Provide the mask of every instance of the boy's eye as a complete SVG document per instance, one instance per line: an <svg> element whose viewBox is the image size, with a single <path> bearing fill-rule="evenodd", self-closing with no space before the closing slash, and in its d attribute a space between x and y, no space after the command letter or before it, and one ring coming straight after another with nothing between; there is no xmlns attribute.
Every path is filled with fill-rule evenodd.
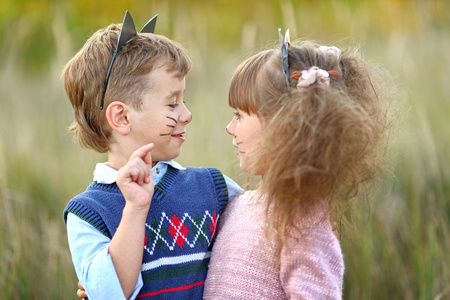
<svg viewBox="0 0 450 300"><path fill-rule="evenodd" d="M240 120L241 116L238 112L235 112L235 115L234 113L236 120Z"/></svg>
<svg viewBox="0 0 450 300"><path fill-rule="evenodd" d="M169 107L174 108L175 108L180 105L178 104L170 104Z"/></svg>

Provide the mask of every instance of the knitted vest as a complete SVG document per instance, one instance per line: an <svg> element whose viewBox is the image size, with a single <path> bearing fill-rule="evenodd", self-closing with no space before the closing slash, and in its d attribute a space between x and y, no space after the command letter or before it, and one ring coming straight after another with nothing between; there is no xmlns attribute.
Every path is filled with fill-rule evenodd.
<svg viewBox="0 0 450 300"><path fill-rule="evenodd" d="M143 262L141 271L144 285L136 299L202 299L204 283L208 266L213 241L216 231L218 218L224 209L228 200L228 190L222 174L217 169L209 168L188 168L184 170L179 170L169 166L167 172L156 186L146 223L146 231ZM64 219L67 220L67 213L71 212L92 225L107 237L112 238L120 222L125 201L119 189L116 184L106 184L92 183L85 192L78 195L69 202L64 212Z"/></svg>

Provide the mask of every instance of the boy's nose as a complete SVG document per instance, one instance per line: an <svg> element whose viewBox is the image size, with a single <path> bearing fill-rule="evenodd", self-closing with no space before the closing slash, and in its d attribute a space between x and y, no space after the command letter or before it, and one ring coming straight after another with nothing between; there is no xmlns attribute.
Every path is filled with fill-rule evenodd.
<svg viewBox="0 0 450 300"><path fill-rule="evenodd" d="M185 107L185 112L184 110L182 114L181 114L179 118L180 122L188 124L189 123L192 121L192 115L190 111Z"/></svg>

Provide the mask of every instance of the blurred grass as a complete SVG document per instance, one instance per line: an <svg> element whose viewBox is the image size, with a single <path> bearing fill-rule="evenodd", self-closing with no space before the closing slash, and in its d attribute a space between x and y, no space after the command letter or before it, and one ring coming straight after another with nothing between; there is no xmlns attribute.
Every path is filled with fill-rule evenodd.
<svg viewBox="0 0 450 300"><path fill-rule="evenodd" d="M179 41L186 47L194 63L194 67L187 80L186 101L194 116L182 154L177 160L184 165L215 166L242 184L247 180L240 172L231 139L225 134L225 127L232 115L227 104L227 87L234 69L247 55L277 42L276 27L291 28L291 38L310 38L328 45L346 45L361 44L364 55L389 69L402 90L408 115L395 135L389 154L389 173L385 175L382 185L368 205L363 204L354 210L355 233L344 233L341 239L346 263L344 299L450 299L450 127L447 122L450 111L449 65L450 33L449 2L444 0L316 1L247 1L229 0L207 1L54 1L50 0L24 1L4 0L0 6L0 187L0 299L75 299L76 282L61 214L67 201L85 188L91 179L95 163L106 159L104 155L81 149L75 144L66 129L72 118L71 107L64 93L59 77L64 64L96 29L122 20L125 9L130 9L138 28L153 14L159 13L157 32Z"/></svg>

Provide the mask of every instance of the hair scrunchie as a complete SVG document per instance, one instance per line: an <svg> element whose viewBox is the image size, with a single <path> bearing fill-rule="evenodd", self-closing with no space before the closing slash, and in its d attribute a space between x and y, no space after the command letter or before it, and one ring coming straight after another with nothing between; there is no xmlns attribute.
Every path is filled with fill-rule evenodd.
<svg viewBox="0 0 450 300"><path fill-rule="evenodd" d="M297 71L292 72L291 77L293 79L298 80L297 84L297 88L302 88L307 87L315 83L322 84L329 86L330 80L329 76L335 76L339 77L343 75L336 71L326 71L316 66L313 66L307 70Z"/></svg>

